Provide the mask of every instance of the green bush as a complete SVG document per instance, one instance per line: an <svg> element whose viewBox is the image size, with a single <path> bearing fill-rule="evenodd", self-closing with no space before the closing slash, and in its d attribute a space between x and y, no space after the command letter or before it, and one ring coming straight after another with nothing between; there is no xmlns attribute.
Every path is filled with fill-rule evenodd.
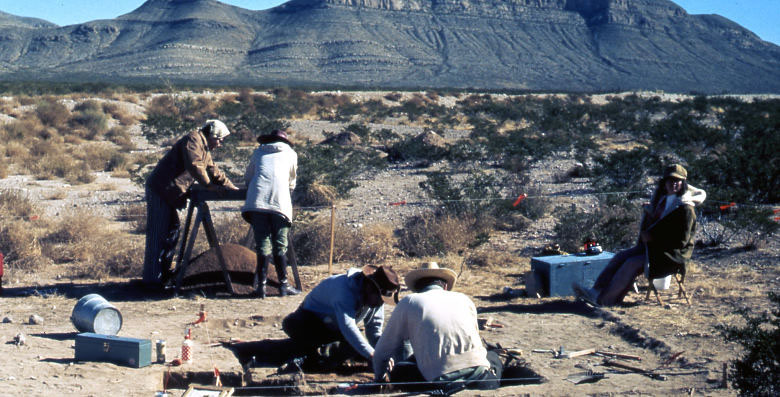
<svg viewBox="0 0 780 397"><path fill-rule="evenodd" d="M750 309L746 308L737 311L743 318L747 324L743 327L725 325L717 327L727 341L733 341L739 343L745 350L744 356L731 362L731 368L729 379L742 395L751 396L776 396L780 394L780 295L771 291L768 295L770 301L774 304L771 315L767 313L753 315Z"/></svg>
<svg viewBox="0 0 780 397"><path fill-rule="evenodd" d="M559 207L555 209L554 213L558 220L554 228L555 236L555 242L559 244L564 251L577 252L585 241L594 238L606 250L616 250L630 247L637 242L640 217L640 209L626 201L619 205L610 205L603 202L594 212L587 212L579 209L573 205L567 208Z"/></svg>

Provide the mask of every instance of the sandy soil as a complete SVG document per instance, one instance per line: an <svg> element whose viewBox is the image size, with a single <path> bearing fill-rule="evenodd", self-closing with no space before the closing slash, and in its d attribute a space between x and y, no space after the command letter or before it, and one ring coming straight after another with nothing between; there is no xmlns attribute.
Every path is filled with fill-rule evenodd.
<svg viewBox="0 0 780 397"><path fill-rule="evenodd" d="M484 340L520 350L528 366L546 378L544 384L505 387L491 393L462 391L461 395L576 395L591 394L672 395L734 395L734 390L721 388L722 366L740 354L739 347L725 342L714 326L739 322L732 310L747 306L757 313L768 309L767 292L780 290L780 244L776 238L755 252L736 249L698 250L686 285L694 300L691 306L674 297L675 287L663 295L670 305L663 307L643 300L644 292L629 295L625 305L608 309L593 309L570 298L541 298L524 296L524 273L530 270L530 258L551 241L551 219L543 219L523 233L495 233L481 249L485 254L499 252L507 259L503 264L481 267L462 266L458 259L438 258L439 262L460 272L458 290L472 296L483 319L491 317L504 327L483 329ZM245 371L246 350L239 355L220 342L253 342L284 339L279 321L302 301L302 296L281 298L273 296L263 300L242 296L229 296L218 288L193 288L181 294L144 290L135 279L65 282L58 280L55 269L42 269L37 274L20 277L6 273L4 297L0 298L0 317L10 321L0 323L0 386L5 394L39 396L67 394L89 396L117 395L149 396L164 389L181 396L188 383L212 384L215 366L220 371L223 384L236 387L265 385L285 379L273 375L276 367L262 364ZM196 347L194 363L177 366L155 364L138 369L97 362L78 362L73 359L76 330L68 318L78 299L89 293L99 293L121 311L124 321L119 336L156 340L163 339L168 343L168 360L178 357L185 330L191 326ZM397 222L417 211L416 207L388 207L387 202L419 198L419 170L402 165L362 179L353 200L342 204L338 218L346 223ZM114 205L139 200L143 193L128 181L106 178L99 181L117 187L103 194L69 193L66 199L46 202L54 217L71 206L85 206L109 217ZM532 349L558 349L562 347L568 352L591 348L642 357L642 362L624 362L645 369L661 368L667 380L655 380L641 374L619 373L602 365L603 358L591 355L568 359L555 359L551 353L533 353ZM370 381L370 375L358 366L348 373L305 374L308 393L355 394L339 386L344 383ZM554 174L571 166L571 160L563 157L536 166L532 175L544 192L584 192L588 185L580 181L556 184ZM65 189L69 187L13 176L0 181L0 187L23 187L36 199L46 200L46 189ZM327 264L300 266L304 293L329 274ZM595 383L575 385L564 378L590 369L607 374L605 379ZM402 274L417 266L416 261L395 257L390 264ZM326 128L316 123L299 122L296 129L314 136ZM241 390L242 394L281 394L281 389L258 388ZM203 305L208 321L193 326ZM331 271L336 274L355 264L338 263ZM26 336L23 346L13 342L17 333ZM30 324L32 314L43 318L43 324ZM94 183L75 190L99 190ZM588 200L576 204L587 206Z"/></svg>

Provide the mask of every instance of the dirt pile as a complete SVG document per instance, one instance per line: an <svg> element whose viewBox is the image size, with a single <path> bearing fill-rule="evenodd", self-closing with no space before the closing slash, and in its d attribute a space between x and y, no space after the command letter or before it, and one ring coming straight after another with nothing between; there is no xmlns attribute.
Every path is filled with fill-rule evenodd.
<svg viewBox="0 0 780 397"><path fill-rule="evenodd" d="M253 293L252 285L254 274L256 270L257 261L255 252L243 246L236 244L224 244L220 246L236 293L242 295ZM206 288L224 286L224 278L215 248L211 248L192 259L186 270L183 281L183 288L188 289ZM278 294L278 281L274 269L270 268L268 274L268 281L267 294L272 295Z"/></svg>

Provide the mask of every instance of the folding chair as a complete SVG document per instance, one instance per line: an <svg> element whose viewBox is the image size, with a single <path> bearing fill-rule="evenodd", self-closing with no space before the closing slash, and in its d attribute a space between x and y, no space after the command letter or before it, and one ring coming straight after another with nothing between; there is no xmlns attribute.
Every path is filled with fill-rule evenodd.
<svg viewBox="0 0 780 397"><path fill-rule="evenodd" d="M679 288L678 291L678 298L684 298L689 307L691 303L684 286L685 272L678 271L666 275L662 275L658 279L663 278L669 275L673 275L673 277L677 283ZM645 301L649 300L651 291L655 293L655 296L659 305L663 306L664 304L657 289L653 281L656 279L650 279L649 272L650 266L649 261L645 261L644 274L648 282L648 286Z"/></svg>

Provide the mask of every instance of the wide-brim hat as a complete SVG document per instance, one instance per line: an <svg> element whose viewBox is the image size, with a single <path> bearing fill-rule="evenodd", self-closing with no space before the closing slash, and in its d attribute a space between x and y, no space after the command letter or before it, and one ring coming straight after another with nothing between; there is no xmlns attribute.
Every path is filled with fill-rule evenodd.
<svg viewBox="0 0 780 397"><path fill-rule="evenodd" d="M376 286L383 300L387 303L397 303L399 299L398 295L400 288L400 284L398 276L394 270L390 267L367 265L362 268L362 272L366 278Z"/></svg>
<svg viewBox="0 0 780 397"><path fill-rule="evenodd" d="M676 178L674 179L685 180L687 179L687 171L682 165L678 164L673 164L665 169L663 179Z"/></svg>
<svg viewBox="0 0 780 397"><path fill-rule="evenodd" d="M257 140L259 144L264 144L278 142L283 142L291 146L293 144L290 142L286 131L278 129L274 129L271 133L258 136Z"/></svg>
<svg viewBox="0 0 780 397"><path fill-rule="evenodd" d="M457 278L457 274L453 270L446 268L440 268L436 262L427 262L422 263L421 267L408 273L405 278L405 282L408 288L415 290L415 285L420 279L427 278L438 278L444 280L447 286L446 290L452 290Z"/></svg>

